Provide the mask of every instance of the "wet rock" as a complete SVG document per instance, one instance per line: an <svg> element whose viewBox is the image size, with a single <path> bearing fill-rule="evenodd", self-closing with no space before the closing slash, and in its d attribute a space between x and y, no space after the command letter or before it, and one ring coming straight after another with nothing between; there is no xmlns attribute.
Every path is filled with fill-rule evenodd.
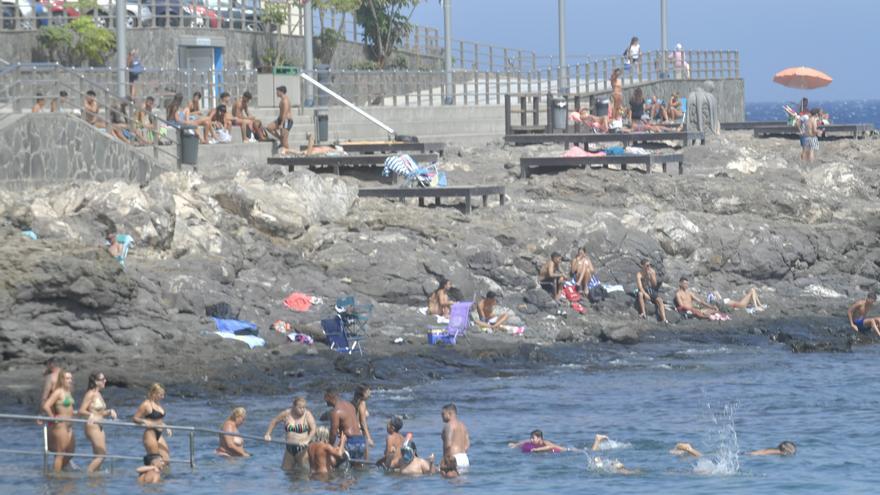
<svg viewBox="0 0 880 495"><path fill-rule="evenodd" d="M638 333L634 328L626 327L627 328L603 329L600 335L600 339L604 341L609 341L620 344L629 345L638 343L640 339Z"/></svg>

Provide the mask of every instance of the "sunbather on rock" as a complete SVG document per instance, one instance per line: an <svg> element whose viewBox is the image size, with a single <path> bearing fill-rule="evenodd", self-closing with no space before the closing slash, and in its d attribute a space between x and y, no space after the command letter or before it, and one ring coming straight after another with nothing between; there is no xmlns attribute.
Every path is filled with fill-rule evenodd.
<svg viewBox="0 0 880 495"><path fill-rule="evenodd" d="M694 316L701 319L708 319L713 314L719 312L718 307L710 304L699 297L699 296L689 289L689 280L685 277L680 277L679 288L676 293L674 300L677 310L681 313L689 312Z"/></svg>
<svg viewBox="0 0 880 495"><path fill-rule="evenodd" d="M452 305L452 302L449 297L448 293L452 288L452 282L441 277L438 288L428 297L428 314L449 317Z"/></svg>
<svg viewBox="0 0 880 495"><path fill-rule="evenodd" d="M587 255L585 246L578 249L576 256L572 259L570 268L571 276L576 282L579 290L586 294L588 291L588 285L595 271L593 264L589 256Z"/></svg>
<svg viewBox="0 0 880 495"><path fill-rule="evenodd" d="M641 262L642 268L636 275L636 281L638 292L637 296L639 305L640 317L646 318L645 302L649 301L655 304L659 318L665 323L668 323L665 312L663 299L659 296L659 283L657 279L657 274L649 260L645 259Z"/></svg>
<svg viewBox="0 0 880 495"><path fill-rule="evenodd" d="M540 286L553 296L554 301L558 300L561 294L565 280L565 276L561 267L562 258L561 254L557 252L552 252L550 260L543 265L539 273L538 279Z"/></svg>
<svg viewBox="0 0 880 495"><path fill-rule="evenodd" d="M494 291L489 291L484 298L477 303L477 310L479 318L476 321L477 326L483 329L487 329L493 331L505 324L509 316L507 313L496 314L497 295Z"/></svg>

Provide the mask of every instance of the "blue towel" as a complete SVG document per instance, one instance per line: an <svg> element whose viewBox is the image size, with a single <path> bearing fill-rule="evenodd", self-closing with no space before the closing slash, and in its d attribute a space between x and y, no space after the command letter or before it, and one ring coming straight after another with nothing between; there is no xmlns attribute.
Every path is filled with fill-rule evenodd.
<svg viewBox="0 0 880 495"><path fill-rule="evenodd" d="M258 334L257 325L251 322L238 320L228 319L212 318L214 319L217 330L222 333L231 333L237 335L252 335L256 336Z"/></svg>
<svg viewBox="0 0 880 495"><path fill-rule="evenodd" d="M625 150L623 147L617 146L611 146L613 147L609 147L604 150L606 154L610 156L623 155L625 154Z"/></svg>
<svg viewBox="0 0 880 495"><path fill-rule="evenodd" d="M21 232L23 236L33 240L37 240L38 238L36 233L31 230L25 230Z"/></svg>

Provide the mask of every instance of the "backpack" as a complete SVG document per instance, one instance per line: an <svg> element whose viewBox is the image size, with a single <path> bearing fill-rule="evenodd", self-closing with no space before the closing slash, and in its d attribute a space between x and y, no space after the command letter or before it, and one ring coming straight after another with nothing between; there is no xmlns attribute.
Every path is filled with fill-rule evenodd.
<svg viewBox="0 0 880 495"><path fill-rule="evenodd" d="M600 302L607 297L607 291L604 286L600 285L595 286L590 288L588 292L588 297L591 302L595 303Z"/></svg>

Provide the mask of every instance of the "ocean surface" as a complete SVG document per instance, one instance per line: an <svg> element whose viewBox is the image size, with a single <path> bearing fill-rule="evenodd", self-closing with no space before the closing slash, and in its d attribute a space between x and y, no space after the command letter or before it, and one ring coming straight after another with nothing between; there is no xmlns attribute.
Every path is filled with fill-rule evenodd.
<svg viewBox="0 0 880 495"><path fill-rule="evenodd" d="M161 486L139 487L135 480L135 461L115 461L112 470L90 478L80 471L45 477L41 457L0 454L0 494L113 494L322 493L334 491L375 494L402 493L434 494L583 493L631 494L636 493L876 493L880 478L875 462L879 435L880 385L876 373L880 349L870 345L849 353L793 354L782 345L724 345L693 342L676 344L649 342L630 347L610 346L573 351L576 364L548 367L527 375L519 371L506 378L448 379L410 388L375 391L369 403L377 449L384 445L383 424L391 414L405 415L404 431L413 431L421 455L440 453L441 405L454 400L471 433L471 473L454 481L437 477L407 478L370 469L342 472L328 483L280 471L282 450L276 445L247 440L245 447L256 455L250 459L226 460L214 456L215 435L197 436L197 468L176 464ZM249 413L241 432L261 436L270 418L291 402L288 397L238 397L208 402L170 397L166 402L169 423L217 428L232 406L244 405ZM41 443L41 430L31 423L0 422L4 449L36 450ZM541 428L549 440L581 450L556 454L523 454L507 447L507 442L525 439L533 428ZM139 431L107 427L110 453L143 455ZM796 442L799 451L792 457L750 457L743 452L777 445L782 439ZM677 441L688 441L707 455L699 460L678 458L667 453ZM594 457L621 462L637 473L623 476L596 466ZM597 432L609 435L616 448L595 452L586 452ZM169 441L173 457L185 457L188 451L187 434L177 434ZM111 389L107 400L126 417L134 413L135 403L114 403ZM325 410L317 393L308 394L309 407L318 415ZM90 450L79 425L76 430L80 452Z"/></svg>
<svg viewBox="0 0 880 495"><path fill-rule="evenodd" d="M830 115L832 123L873 123L876 128L880 129L880 100L858 100L814 101L810 100L810 108L821 108ZM786 115L783 109L783 105L787 104L793 108L797 108L800 102L799 98L791 101L746 103L746 121L786 120Z"/></svg>

